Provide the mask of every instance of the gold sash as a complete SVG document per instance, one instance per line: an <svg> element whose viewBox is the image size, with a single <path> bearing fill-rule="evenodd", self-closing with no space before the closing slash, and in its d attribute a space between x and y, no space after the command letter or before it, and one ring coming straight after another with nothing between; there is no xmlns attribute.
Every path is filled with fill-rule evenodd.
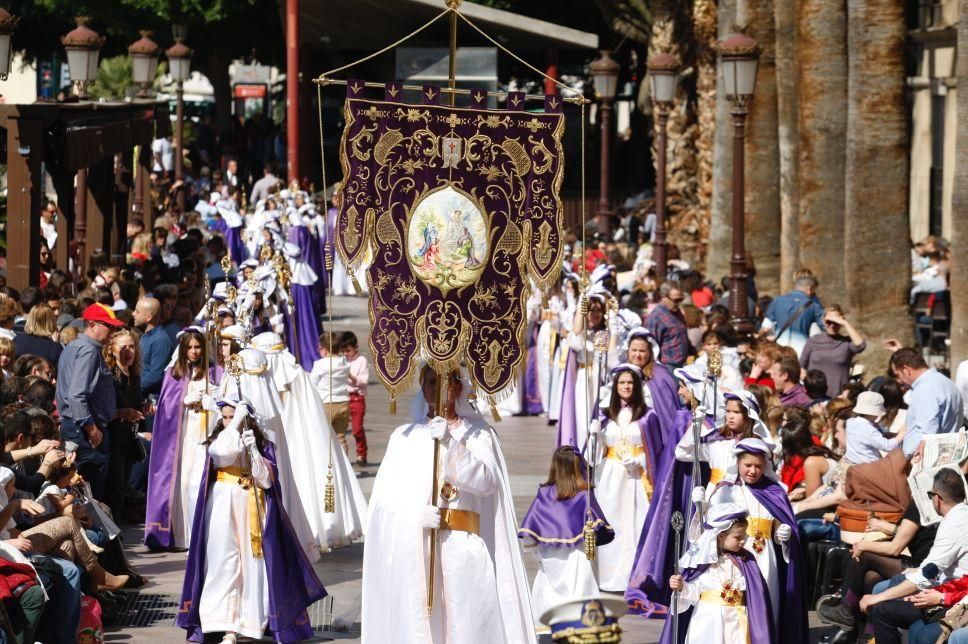
<svg viewBox="0 0 968 644"><path fill-rule="evenodd" d="M625 454L632 458L645 454L645 450L643 446L639 445L627 445L623 447L608 447L606 454L606 458L614 460L622 461ZM653 485L646 468L643 468L641 475L642 482L647 498L650 499L653 493Z"/></svg>
<svg viewBox="0 0 968 644"><path fill-rule="evenodd" d="M725 471L721 469L716 468L712 468L710 475L710 483L715 485L722 481L725 475Z"/></svg>
<svg viewBox="0 0 968 644"><path fill-rule="evenodd" d="M774 522L773 519L757 518L747 517L748 524L747 531L747 535L755 538L772 539Z"/></svg>
<svg viewBox="0 0 968 644"><path fill-rule="evenodd" d="M700 596L700 601L716 604L722 606L731 606L733 607L746 605L745 596L745 592L734 590L728 596L726 592L706 591L702 592Z"/></svg>
<svg viewBox="0 0 968 644"><path fill-rule="evenodd" d="M232 466L224 468L220 468L217 473L216 481L230 483L239 485L249 493L248 509L249 519L250 541L253 557L262 558L262 542L263 538L260 507L264 508L264 491L256 484L250 475L246 475L239 466Z"/></svg>
<svg viewBox="0 0 968 644"><path fill-rule="evenodd" d="M462 531L479 535L480 531L480 516L477 512L450 508L441 508L440 512L441 516L440 529Z"/></svg>

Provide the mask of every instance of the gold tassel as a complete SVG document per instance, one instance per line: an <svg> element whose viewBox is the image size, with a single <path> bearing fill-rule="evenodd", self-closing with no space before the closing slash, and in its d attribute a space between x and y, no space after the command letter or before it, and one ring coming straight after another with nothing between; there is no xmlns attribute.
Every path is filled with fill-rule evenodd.
<svg viewBox="0 0 968 644"><path fill-rule="evenodd" d="M331 242L326 242L324 252L325 267L327 271L333 271L334 267L333 249Z"/></svg>
<svg viewBox="0 0 968 644"><path fill-rule="evenodd" d="M587 560L594 561L596 558L597 538L597 534L594 527L595 523L590 517L586 522L583 530L583 534L585 553Z"/></svg>
<svg viewBox="0 0 968 644"><path fill-rule="evenodd" d="M363 290L356 277L355 273L351 273L350 276L351 282L353 286L355 292L358 297L362 297L364 294Z"/></svg>
<svg viewBox="0 0 968 644"><path fill-rule="evenodd" d="M396 399L392 397L389 403L389 412L392 416L397 414L397 410Z"/></svg>
<svg viewBox="0 0 968 644"><path fill-rule="evenodd" d="M494 402L490 402L490 408L494 422L501 422L502 419Z"/></svg>
<svg viewBox="0 0 968 644"><path fill-rule="evenodd" d="M586 294L582 293L580 300L580 312L582 316L587 316L589 309L589 300Z"/></svg>
<svg viewBox="0 0 968 644"><path fill-rule="evenodd" d="M335 513L335 488L333 466L331 462L328 469L327 480L324 490L324 512L330 514Z"/></svg>

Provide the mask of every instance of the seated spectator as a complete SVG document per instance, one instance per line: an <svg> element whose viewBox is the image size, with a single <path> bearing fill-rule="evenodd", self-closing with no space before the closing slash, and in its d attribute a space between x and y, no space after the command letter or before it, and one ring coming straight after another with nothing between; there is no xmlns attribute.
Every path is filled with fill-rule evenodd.
<svg viewBox="0 0 968 644"><path fill-rule="evenodd" d="M881 394L884 400L885 415L878 421L880 425L890 437L903 437L906 430L907 405L904 401L901 389L896 380L889 377L880 376L871 380L868 384L868 390Z"/></svg>
<svg viewBox="0 0 968 644"><path fill-rule="evenodd" d="M815 369L808 369L803 380L803 385L811 401L808 408L813 409L820 405L824 405L831 399L828 395L827 377L822 371Z"/></svg>
<svg viewBox="0 0 968 644"><path fill-rule="evenodd" d="M883 397L878 392L866 391L859 395L853 410L853 416L847 421L846 430L848 441L848 447L845 457L851 464L869 463L882 458L882 453L891 451L899 445L900 440L887 438L884 434L878 421L885 413Z"/></svg>
<svg viewBox="0 0 968 644"><path fill-rule="evenodd" d="M770 366L770 376L780 397L781 404L785 406L797 406L805 408L810 407L811 399L800 383L801 373L801 365L795 356L786 355L782 355Z"/></svg>
<svg viewBox="0 0 968 644"><path fill-rule="evenodd" d="M810 430L811 416L796 408L787 410L787 418L780 430L781 460L780 478L787 490L791 501L801 500L811 495L823 484L823 480L829 470L837 465L837 460L829 449L821 444L819 437L814 436Z"/></svg>
<svg viewBox="0 0 968 644"><path fill-rule="evenodd" d="M21 378L38 377L48 381L53 381L54 374L52 365L47 360L42 357L30 354L25 354L19 356L12 366L13 375Z"/></svg>
<svg viewBox="0 0 968 644"><path fill-rule="evenodd" d="M776 390L775 384L770 375L770 371L774 362L779 359L779 346L774 342L766 341L759 344L754 353L754 363L749 374L745 380L745 385L753 385L753 384L766 386L773 390Z"/></svg>
<svg viewBox="0 0 968 644"><path fill-rule="evenodd" d="M968 575L968 540L964 539L968 531L968 507L965 503L965 482L962 473L952 468L943 468L935 474L932 489L928 495L936 512L942 516L933 545L924 560L922 568L908 569L892 581L893 585L877 593L866 595L860 600L859 608L868 615L878 644L901 644L900 630L909 629L919 630L924 623L922 610L912 601L903 601L906 597L917 594L919 588L935 586L934 580L925 579L923 571L930 563L937 568L936 580L942 583Z"/></svg>
<svg viewBox="0 0 968 644"><path fill-rule="evenodd" d="M919 349L900 348L891 355L890 362L891 371L901 383L911 388L906 419L907 430L904 435L902 447L908 458L916 452L924 436L957 431L962 427L962 402L960 392L951 380L934 369L929 367Z"/></svg>

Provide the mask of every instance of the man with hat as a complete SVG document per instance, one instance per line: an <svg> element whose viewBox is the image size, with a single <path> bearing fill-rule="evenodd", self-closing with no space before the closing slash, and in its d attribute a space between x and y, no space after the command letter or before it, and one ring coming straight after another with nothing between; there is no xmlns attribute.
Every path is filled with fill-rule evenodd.
<svg viewBox="0 0 968 644"><path fill-rule="evenodd" d="M116 414L113 377L102 356L103 345L113 330L124 326L109 307L96 302L86 308L82 315L85 325L84 333L80 335L64 349L58 362L56 393L57 406L61 417L61 438L77 444L76 458L79 473L90 483L94 497L101 498L107 469L108 451L106 427Z"/></svg>

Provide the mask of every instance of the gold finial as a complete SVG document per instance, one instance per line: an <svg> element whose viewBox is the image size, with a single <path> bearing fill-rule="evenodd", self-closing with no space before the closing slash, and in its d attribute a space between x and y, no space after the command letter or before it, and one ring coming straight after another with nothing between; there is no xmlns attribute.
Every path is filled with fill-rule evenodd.
<svg viewBox="0 0 968 644"><path fill-rule="evenodd" d="M220 261L220 265L222 269L225 276L228 277L231 270L232 265L232 261L229 253L226 253Z"/></svg>
<svg viewBox="0 0 968 644"><path fill-rule="evenodd" d="M709 375L716 377L720 376L723 364L723 358L720 350L716 349L709 352L708 361L708 369Z"/></svg>
<svg viewBox="0 0 968 644"><path fill-rule="evenodd" d="M446 5L448 9L454 10L458 10L461 4L462 0L445 0Z"/></svg>

